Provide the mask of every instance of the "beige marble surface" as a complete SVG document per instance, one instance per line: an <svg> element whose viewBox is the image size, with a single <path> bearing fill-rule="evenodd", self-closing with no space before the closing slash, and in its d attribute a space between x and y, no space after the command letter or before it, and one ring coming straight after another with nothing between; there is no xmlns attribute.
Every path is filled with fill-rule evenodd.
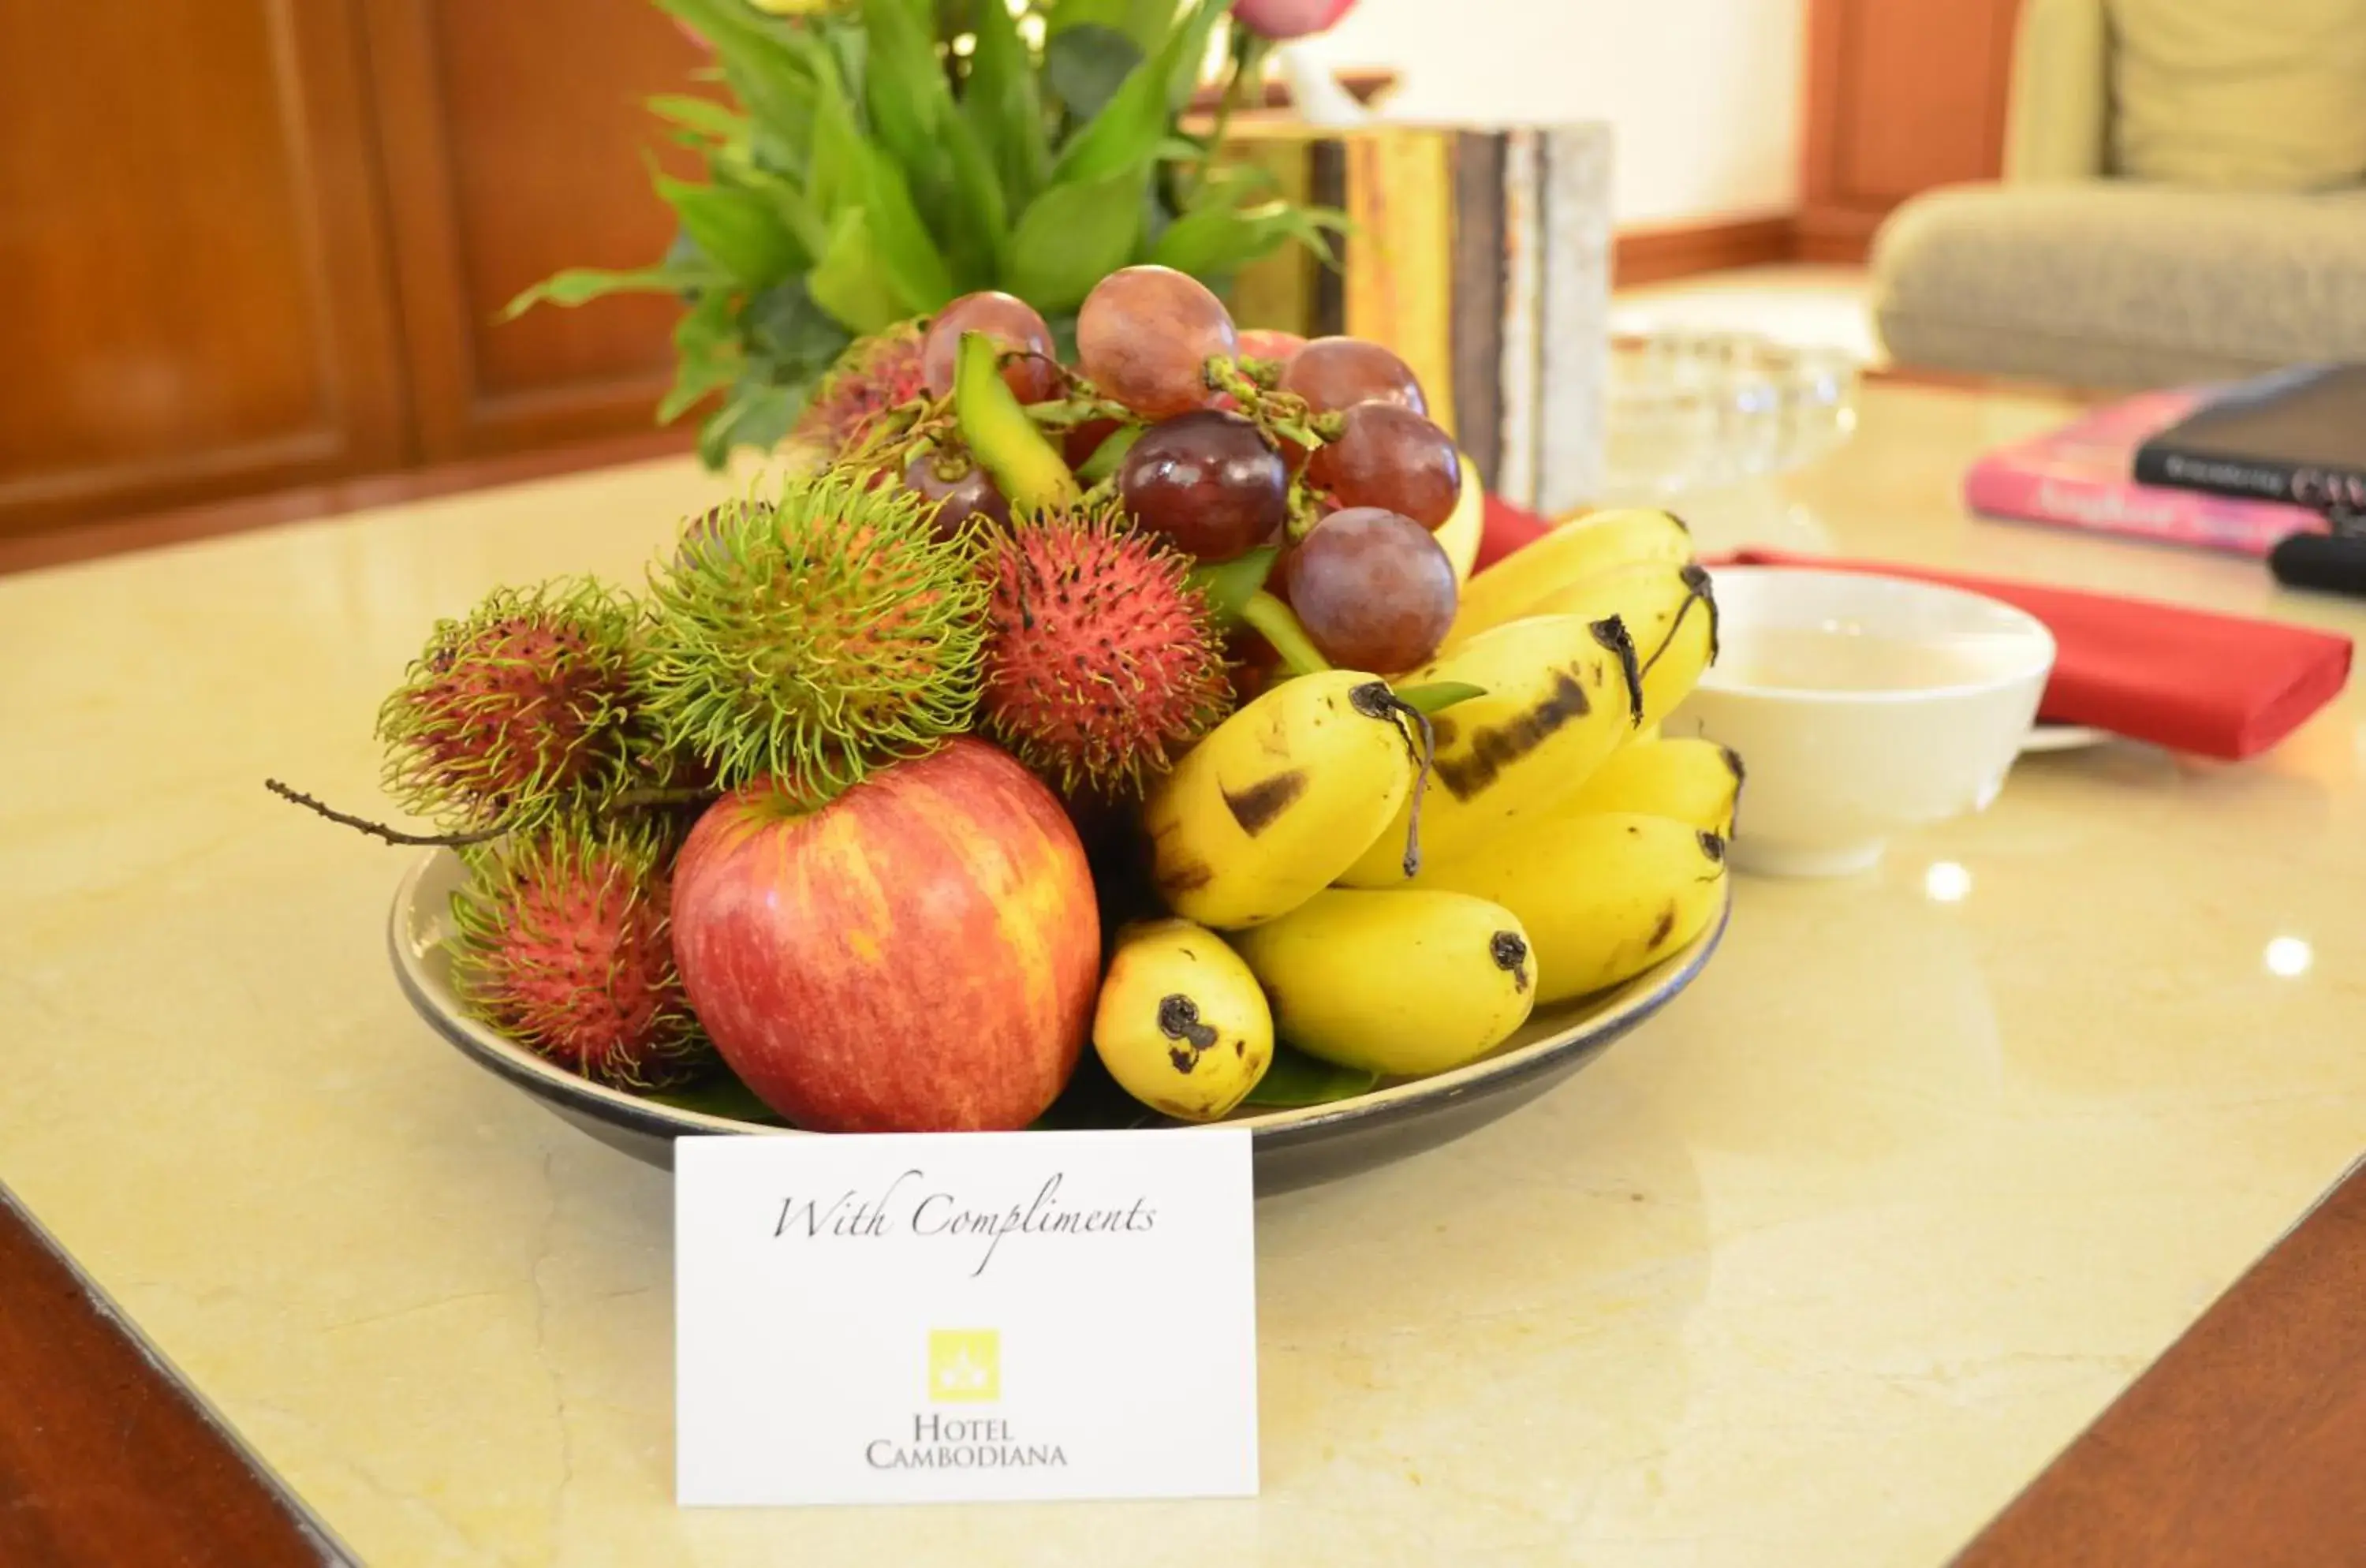
<svg viewBox="0 0 2366 1568"><path fill-rule="evenodd" d="M2025 761L1990 813L1901 840L1879 873L1839 884L1743 882L1726 948L1680 1003L1535 1106L1449 1148L1259 1210L1264 1496L1255 1503L689 1514L671 1507L668 1180L580 1136L462 1060L407 1012L380 945L399 855L299 815L260 788L275 773L343 801L376 800L370 712L427 627L493 582L588 568L625 575L715 482L665 462L0 581L0 1174L358 1552L376 1564L1448 1564L1582 1562L1632 1568L1834 1568L1940 1564L2366 1147L2366 705L2354 691L2270 758L2225 768L2120 745ZM2366 632L2358 606L2282 595L2257 565L1962 519L1954 498L1961 463L1984 445L2057 419L2059 407L1890 389L1872 395L1855 447L1792 487L1799 507L1746 526L1758 536L2126 589ZM1142 1376L1166 1375L1158 1335L1144 1333Z"/></svg>

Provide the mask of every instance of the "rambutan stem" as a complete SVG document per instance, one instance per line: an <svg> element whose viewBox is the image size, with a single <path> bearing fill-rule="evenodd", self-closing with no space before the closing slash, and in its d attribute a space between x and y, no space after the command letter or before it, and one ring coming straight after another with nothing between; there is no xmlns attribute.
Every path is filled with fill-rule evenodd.
<svg viewBox="0 0 2366 1568"><path fill-rule="evenodd" d="M1240 617L1267 639L1293 675L1306 675L1328 671L1334 667L1316 648L1289 605L1271 593L1261 589L1245 597Z"/></svg>
<svg viewBox="0 0 2366 1568"><path fill-rule="evenodd" d="M265 786L272 793L335 823L351 828L398 847L460 848L492 840L513 830L507 823L481 829L434 834L415 834L339 810L280 781L266 778ZM614 807L623 809L702 803L715 798L715 791L691 787L633 790L615 797Z"/></svg>
<svg viewBox="0 0 2366 1568"><path fill-rule="evenodd" d="M458 848L490 840L509 831L506 826L456 833L416 834L332 808L321 801L275 779L265 779L265 786L270 792L306 808L329 820L377 838L398 847L434 847Z"/></svg>

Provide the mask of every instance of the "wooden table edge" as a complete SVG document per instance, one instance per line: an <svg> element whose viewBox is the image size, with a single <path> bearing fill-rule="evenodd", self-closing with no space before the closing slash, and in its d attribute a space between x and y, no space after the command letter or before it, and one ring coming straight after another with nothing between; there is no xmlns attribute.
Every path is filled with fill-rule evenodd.
<svg viewBox="0 0 2366 1568"><path fill-rule="evenodd" d="M8 1393L0 1402L0 1562L39 1562L52 1568L135 1568L153 1562L186 1568L278 1568L283 1563L358 1568L362 1560L307 1506L58 1242L5 1182L0 1182L0 1387Z"/></svg>
<svg viewBox="0 0 2366 1568"><path fill-rule="evenodd" d="M2324 1568L2366 1562L2366 1156L2355 1161L2116 1398L2020 1491L1950 1562L1947 1568L2022 1568L2139 1564L2146 1568Z"/></svg>

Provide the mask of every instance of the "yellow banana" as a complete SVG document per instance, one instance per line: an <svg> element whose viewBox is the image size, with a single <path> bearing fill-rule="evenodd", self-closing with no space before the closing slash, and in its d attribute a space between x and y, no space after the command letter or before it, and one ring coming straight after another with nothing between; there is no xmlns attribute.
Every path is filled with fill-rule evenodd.
<svg viewBox="0 0 2366 1568"><path fill-rule="evenodd" d="M1465 455L1460 461L1461 486L1456 504L1446 520L1432 532L1453 565L1459 584L1470 579L1483 534L1485 507L1482 485L1474 464Z"/></svg>
<svg viewBox="0 0 2366 1568"><path fill-rule="evenodd" d="M1337 670L1288 679L1262 693L1200 741L1157 781L1144 802L1143 821L1151 842L1153 884L1174 913L1217 929L1240 929L1282 916L1333 881L1394 824L1414 781L1414 752L1384 682L1367 673ZM1404 853L1401 829L1393 855Z"/></svg>
<svg viewBox="0 0 2366 1568"><path fill-rule="evenodd" d="M1217 1121L1234 1109L1262 1078L1273 1057L1273 1023L1267 998L1245 964L1214 933L1187 920L1170 919L1133 922L1121 929L1098 996L1092 1036L1098 1056L1120 1086L1140 1101L1172 1117L1189 1122Z"/></svg>
<svg viewBox="0 0 2366 1568"><path fill-rule="evenodd" d="M1368 892L1335 889L1321 893L1290 915L1232 939L1268 993L1279 1036L1318 1058L1389 1076L1420 1076L1446 1070L1473 1060L1507 1038L1526 1021L1535 1002L1534 967L1525 931L1507 910L1479 898L1437 892Z"/></svg>
<svg viewBox="0 0 2366 1568"><path fill-rule="evenodd" d="M1432 868L1424 880L1499 904L1517 916L1535 950L1539 1005L1586 995L1631 978L1682 947L1700 932L1718 909L1726 873L1723 838L1681 822L1624 811L1558 818L1526 833L1506 835L1470 856Z"/></svg>
<svg viewBox="0 0 2366 1568"><path fill-rule="evenodd" d="M1528 613L1538 601L1583 580L1627 566L1651 561L1682 562L1693 559L1693 540L1682 521L1663 510L1617 509L1586 514L1564 524L1472 576L1463 587L1455 618L1444 646L1449 648Z"/></svg>
<svg viewBox="0 0 2366 1568"><path fill-rule="evenodd" d="M1643 727L1656 727L1688 695L1718 652L1718 614L1708 572L1696 562L1652 561L1628 566L1554 592L1532 606L1526 615L1578 615L1591 621L1615 615L1622 620L1634 642L1642 676Z"/></svg>
<svg viewBox="0 0 2366 1568"><path fill-rule="evenodd" d="M1590 622L1573 615L1517 620L1490 631L1403 680L1405 688L1436 683L1468 683L1482 693L1456 705L1434 717L1435 754L1429 786L1419 794L1418 839L1423 862L1449 860L1515 823L1549 813L1575 792L1602 760L1633 733L1638 721L1635 659L1623 627L1616 619ZM1377 835L1337 879L1353 887L1400 887L1411 879L1403 850L1415 821L1410 795L1389 829Z"/></svg>
<svg viewBox="0 0 2366 1568"><path fill-rule="evenodd" d="M1569 817L1622 812L1663 818L1730 838L1744 773L1742 759L1729 749L1701 738L1684 737L1632 742L1618 749L1602 763L1559 815Z"/></svg>

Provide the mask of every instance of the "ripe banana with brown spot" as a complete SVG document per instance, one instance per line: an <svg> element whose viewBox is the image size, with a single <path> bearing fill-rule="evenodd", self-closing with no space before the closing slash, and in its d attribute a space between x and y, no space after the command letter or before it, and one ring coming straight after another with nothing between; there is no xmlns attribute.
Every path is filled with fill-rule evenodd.
<svg viewBox="0 0 2366 1568"><path fill-rule="evenodd" d="M1399 703L1385 682L1368 673L1336 671L1293 677L1268 689L1193 746L1152 788L1142 808L1156 891L1174 913L1220 930L1242 929L1281 917L1335 880L1369 848L1383 859L1405 853L1400 814L1414 792L1416 751ZM1376 842L1393 829L1394 848Z"/></svg>
<svg viewBox="0 0 2366 1568"><path fill-rule="evenodd" d="M1238 1105L1261 1079L1273 1060L1273 1021L1266 997L1246 964L1216 934L1186 919L1168 919L1132 922L1121 930L1098 996L1092 1032L1096 1053L1117 1083L1136 1100L1173 1118L1194 1122L1219 1120Z"/></svg>
<svg viewBox="0 0 2366 1568"><path fill-rule="evenodd" d="M1648 561L1680 564L1694 558L1693 540L1684 525L1670 512L1652 509L1617 509L1591 513L1565 523L1472 576L1463 587L1454 620L1443 647L1448 651L1492 628L1533 613L1539 601L1590 578Z"/></svg>
<svg viewBox="0 0 2366 1568"><path fill-rule="evenodd" d="M1539 1006L1587 995L1635 976L1691 942L1718 912L1726 888L1725 842L1720 835L1671 819L1626 812L1560 817L1527 832L1504 836L1471 855L1431 868L1425 882L1494 902L1517 916L1536 953Z"/></svg>
<svg viewBox="0 0 2366 1568"><path fill-rule="evenodd" d="M1718 612L1709 571L1695 562L1651 561L1624 567L1557 591L1532 606L1528 615L1564 614L1597 619L1615 615L1625 624L1636 645L1642 681L1644 728L1657 727L1691 692L1718 652Z"/></svg>
<svg viewBox="0 0 2366 1568"><path fill-rule="evenodd" d="M1580 616L1543 616L1515 621L1484 634L1405 679L1405 689L1432 684L1467 684L1480 691L1432 718L1435 748L1429 787L1420 795L1417 821L1410 796L1394 822L1337 877L1347 887L1380 888L1424 886L1401 852L1408 834L1417 834L1421 861L1427 863L1452 859L1518 823L1539 819L1572 796L1604 759L1633 733L1639 720L1637 662L1623 624L1614 618L1590 622Z"/></svg>
<svg viewBox="0 0 2366 1568"><path fill-rule="evenodd" d="M1608 757L1560 814L1568 817L1623 812L1663 818L1730 838L1744 778L1743 760L1730 749L1699 737L1681 737L1629 742Z"/></svg>
<svg viewBox="0 0 2366 1568"><path fill-rule="evenodd" d="M1528 940L1517 919L1498 905L1456 893L1332 890L1318 895L1288 916L1232 938L1270 999L1278 1034L1310 1055L1389 1076L1420 1076L1448 1070L1481 1056L1517 1031L1536 1003L1535 973Z"/></svg>

